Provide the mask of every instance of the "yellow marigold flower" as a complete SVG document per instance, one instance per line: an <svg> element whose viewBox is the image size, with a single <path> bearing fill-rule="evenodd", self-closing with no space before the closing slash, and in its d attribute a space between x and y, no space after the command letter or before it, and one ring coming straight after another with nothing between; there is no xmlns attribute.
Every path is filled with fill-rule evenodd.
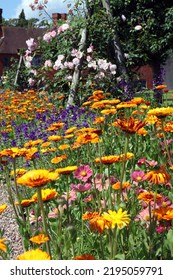
<svg viewBox="0 0 173 280"><path fill-rule="evenodd" d="M59 141L63 139L63 137L58 135L52 135L48 137L48 140L51 141Z"/></svg>
<svg viewBox="0 0 173 280"><path fill-rule="evenodd" d="M24 174L24 175L17 179L17 184L27 186L31 188L41 187L54 180L60 179L59 178L59 174L54 172L50 172L47 170L43 169L39 169L37 170L31 170Z"/></svg>
<svg viewBox="0 0 173 280"><path fill-rule="evenodd" d="M44 201L48 201L55 198L56 196L57 198L58 192L57 193L56 189L42 189L41 192L42 196L42 200ZM34 202L38 201L37 193L36 193L32 196L32 200L36 201Z"/></svg>
<svg viewBox="0 0 173 280"><path fill-rule="evenodd" d="M32 249L34 250L30 250L23 253L17 257L17 260L49 260L51 259L49 255L48 256L47 252L45 252L39 249L34 249L36 250Z"/></svg>
<svg viewBox="0 0 173 280"><path fill-rule="evenodd" d="M6 240L4 239L0 239L0 250L4 252L6 252L6 245L4 241Z"/></svg>
<svg viewBox="0 0 173 280"><path fill-rule="evenodd" d="M31 140L24 144L24 147L32 147L40 144L44 141L41 139L37 139L39 140Z"/></svg>
<svg viewBox="0 0 173 280"><path fill-rule="evenodd" d="M134 97L136 98L131 99L131 102L137 105L140 105L141 103L145 103L145 100L143 98L139 97Z"/></svg>
<svg viewBox="0 0 173 280"><path fill-rule="evenodd" d="M153 116L153 115L159 118L166 118L164 117L169 116L173 114L173 108L171 107L163 107L161 108L157 107L159 108L155 108L148 111L147 115L149 116Z"/></svg>
<svg viewBox="0 0 173 280"><path fill-rule="evenodd" d="M85 126L84 128L78 129L75 133L77 136L82 135L86 133L94 133L98 135L101 135L102 134L102 130L100 129L89 127L86 128Z"/></svg>
<svg viewBox="0 0 173 280"><path fill-rule="evenodd" d="M65 134L69 134L73 133L76 129L78 127L75 126L73 127L72 127L66 130L65 133Z"/></svg>
<svg viewBox="0 0 173 280"><path fill-rule="evenodd" d="M109 115L110 114L116 114L117 110L113 108L111 109L105 109L101 111L101 114Z"/></svg>
<svg viewBox="0 0 173 280"><path fill-rule="evenodd" d="M24 175L27 171L28 170L24 169L20 168L21 169L16 169L16 176L20 176ZM13 176L14 176L14 171L11 171L10 175Z"/></svg>
<svg viewBox="0 0 173 280"><path fill-rule="evenodd" d="M74 134L67 134L69 135L65 135L64 138L65 139L70 139L74 137Z"/></svg>
<svg viewBox="0 0 173 280"><path fill-rule="evenodd" d="M2 204L4 205L0 205L0 214L7 208L7 204Z"/></svg>
<svg viewBox="0 0 173 280"><path fill-rule="evenodd" d="M161 207L157 209L154 210L156 211L153 211L154 216L157 216L157 218L159 221L162 220L166 220L170 221L168 220L173 220L173 208L172 208L168 206L166 207Z"/></svg>
<svg viewBox="0 0 173 280"><path fill-rule="evenodd" d="M134 157L134 154L129 152L128 153L127 151L125 160L129 160ZM124 154L120 154L119 156L119 160L122 161L124 160Z"/></svg>
<svg viewBox="0 0 173 280"><path fill-rule="evenodd" d="M94 124L103 124L105 120L105 117L96 117L93 123Z"/></svg>
<svg viewBox="0 0 173 280"><path fill-rule="evenodd" d="M145 119L145 123L148 124L155 124L160 122L160 120L154 115L150 115L152 116L147 116Z"/></svg>
<svg viewBox="0 0 173 280"><path fill-rule="evenodd" d="M69 174L73 172L77 169L77 166L66 166L68 167L60 168L56 169L55 171L60 174Z"/></svg>
<svg viewBox="0 0 173 280"><path fill-rule="evenodd" d="M68 144L63 144L59 146L58 149L61 150L65 150L70 148L70 145Z"/></svg>
<svg viewBox="0 0 173 280"><path fill-rule="evenodd" d="M126 102L122 102L116 106L117 109L130 108L138 106L132 102L128 101Z"/></svg>
<svg viewBox="0 0 173 280"><path fill-rule="evenodd" d="M93 256L90 254L83 254L79 256L76 256L72 259L75 260L95 260L94 256Z"/></svg>
<svg viewBox="0 0 173 280"><path fill-rule="evenodd" d="M139 135L144 135L144 136L148 134L148 131L143 127L141 128L137 131L138 136Z"/></svg>
<svg viewBox="0 0 173 280"><path fill-rule="evenodd" d="M128 118L130 119L119 119L114 123L112 124L117 127L118 127L123 131L129 134L134 134L145 125L145 122L141 121L142 120L135 119L132 117Z"/></svg>
<svg viewBox="0 0 173 280"><path fill-rule="evenodd" d="M92 101L87 101L83 103L82 102L82 106L85 106L83 107L91 105Z"/></svg>
<svg viewBox="0 0 173 280"><path fill-rule="evenodd" d="M60 162L65 159L67 159L67 155L61 155L61 156L53 158L51 161L51 163L56 164Z"/></svg>
<svg viewBox="0 0 173 280"><path fill-rule="evenodd" d="M96 158L95 160L95 164L96 163L111 164L119 161L119 156L117 155L111 155L107 156L104 156L100 158Z"/></svg>
<svg viewBox="0 0 173 280"><path fill-rule="evenodd" d="M42 143L41 147L45 148L46 147L50 146L51 144L51 142L46 142Z"/></svg>
<svg viewBox="0 0 173 280"><path fill-rule="evenodd" d="M119 181L114 184L112 186L113 189L118 190L120 189L120 181ZM126 189L130 187L131 184L128 182L124 182L122 185L122 189Z"/></svg>
<svg viewBox="0 0 173 280"><path fill-rule="evenodd" d="M159 194L154 193L156 192L151 192L145 191L143 192L138 195L138 199L146 202L147 203L148 203L155 200L157 201L162 200L163 197Z"/></svg>
<svg viewBox="0 0 173 280"><path fill-rule="evenodd" d="M123 211L121 207L118 211L118 212L110 210L109 209L107 214L107 212L104 212L102 215L103 219L107 221L109 224L109 228L115 228L116 226L120 229L125 226L127 226L130 222L129 214L127 214L127 211Z"/></svg>
<svg viewBox="0 0 173 280"><path fill-rule="evenodd" d="M146 172L145 179L154 184L167 184L171 177L164 169L161 169L157 170L152 170L147 173Z"/></svg>
<svg viewBox="0 0 173 280"><path fill-rule="evenodd" d="M83 135L79 135L76 140L77 143L82 144L86 144L91 143L95 144L96 143L101 142L101 140L98 135L99 134L93 133L87 132L89 133L84 133Z"/></svg>
<svg viewBox="0 0 173 280"><path fill-rule="evenodd" d="M35 202L35 200L33 199L25 199L27 200L23 200L19 203L20 202L16 202L15 205L20 205L21 204L22 207L27 207L31 205L31 204Z"/></svg>
<svg viewBox="0 0 173 280"><path fill-rule="evenodd" d="M29 239L30 241L39 245L44 243L50 240L50 238L44 234L40 234L38 235L33 237Z"/></svg>
<svg viewBox="0 0 173 280"><path fill-rule="evenodd" d="M10 149L6 149L2 151L1 152L1 156L6 156L12 158L20 157L21 156L25 156L26 150L27 149L23 148L14 147Z"/></svg>
<svg viewBox="0 0 173 280"><path fill-rule="evenodd" d="M34 155L38 152L38 148L34 147L30 147L32 148L26 150L25 157L26 160L31 160L36 156Z"/></svg>

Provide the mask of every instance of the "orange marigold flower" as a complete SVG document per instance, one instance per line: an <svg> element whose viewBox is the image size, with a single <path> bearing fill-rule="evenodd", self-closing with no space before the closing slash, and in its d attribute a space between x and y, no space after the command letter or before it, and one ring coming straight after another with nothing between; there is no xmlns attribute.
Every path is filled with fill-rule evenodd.
<svg viewBox="0 0 173 280"><path fill-rule="evenodd" d="M27 207L34 203L36 201L33 199L25 199L27 200L23 200L19 203L20 202L15 202L15 205L21 205L23 207Z"/></svg>
<svg viewBox="0 0 173 280"><path fill-rule="evenodd" d="M173 220L173 208L172 208L168 206L166 207L161 207L157 209L154 210L156 211L153 211L154 216L157 216L157 218L159 221L162 220L166 220L170 221L168 220Z"/></svg>
<svg viewBox="0 0 173 280"><path fill-rule="evenodd" d="M102 234L105 229L108 228L108 222L100 215L98 215L89 220L89 221L90 230L93 231L91 230L98 232Z"/></svg>
<svg viewBox="0 0 173 280"><path fill-rule="evenodd" d="M171 122L173 121L169 122L164 126L164 130L165 132L169 132L173 133L173 122Z"/></svg>
<svg viewBox="0 0 173 280"><path fill-rule="evenodd" d="M40 234L38 235L37 235L29 239L30 241L34 243L39 244L39 245L44 243L50 240L50 238L44 234Z"/></svg>
<svg viewBox="0 0 173 280"><path fill-rule="evenodd" d="M63 160L68 158L67 155L61 155L61 156L53 158L51 161L51 163L56 164L62 161Z"/></svg>
<svg viewBox="0 0 173 280"><path fill-rule="evenodd" d="M101 114L109 115L110 114L116 114L117 110L113 108L111 109L105 109L101 111Z"/></svg>
<svg viewBox="0 0 173 280"><path fill-rule="evenodd" d="M55 198L56 196L57 198L58 192L55 190L57 189L43 189L41 190L42 200L44 201L48 201ZM32 201L33 199L36 203L38 200L37 193L35 193L32 197Z"/></svg>
<svg viewBox="0 0 173 280"><path fill-rule="evenodd" d="M134 134L145 125L145 122L141 121L142 120L135 119L132 117L128 118L130 119L119 119L114 123L112 124L117 127L118 127L123 131L129 134Z"/></svg>
<svg viewBox="0 0 173 280"><path fill-rule="evenodd" d="M130 101L126 101L128 102L122 102L116 106L117 109L130 108L138 106L137 105Z"/></svg>
<svg viewBox="0 0 173 280"><path fill-rule="evenodd" d="M100 158L96 158L95 160L95 164L96 163L111 164L119 161L119 156L117 155L111 155L107 156L104 156Z"/></svg>
<svg viewBox="0 0 173 280"><path fill-rule="evenodd" d="M37 170L31 170L24 174L24 175L17 179L17 184L27 186L31 188L42 187L48 183L55 180L59 179L59 174L55 172L50 172L47 170L43 169L39 169Z"/></svg>
<svg viewBox="0 0 173 280"><path fill-rule="evenodd" d="M1 150L0 156L3 157L1 156L6 156L12 158L14 158L22 156L22 157L25 156L26 150L27 149L23 148L14 147L10 149L6 149L2 151Z"/></svg>
<svg viewBox="0 0 173 280"><path fill-rule="evenodd" d="M163 197L159 194L154 193L156 192L151 192L145 191L143 192L138 195L138 199L146 202L147 203L148 203L155 200L158 201L162 200Z"/></svg>
<svg viewBox="0 0 173 280"><path fill-rule="evenodd" d="M139 97L134 97L136 98L131 99L131 102L137 105L140 105L141 103L145 103L145 100L143 98Z"/></svg>
<svg viewBox="0 0 173 280"><path fill-rule="evenodd" d="M6 240L4 239L0 239L0 250L4 252L6 252L6 245L4 241Z"/></svg>
<svg viewBox="0 0 173 280"><path fill-rule="evenodd" d="M25 169L20 168L21 169L17 169L15 170L16 176L21 176L23 175L28 171ZM14 171L11 171L10 175L13 176L14 176Z"/></svg>
<svg viewBox="0 0 173 280"><path fill-rule="evenodd" d="M4 205L0 205L0 214L7 208L7 204L2 204Z"/></svg>
<svg viewBox="0 0 173 280"><path fill-rule="evenodd" d="M64 138L65 139L70 139L74 137L74 134L67 134L69 135L65 135Z"/></svg>
<svg viewBox="0 0 173 280"><path fill-rule="evenodd" d="M120 181L119 181L114 184L112 186L113 189L118 190L120 189ZM131 184L128 182L124 182L122 185L122 189L126 189L130 187Z"/></svg>
<svg viewBox="0 0 173 280"><path fill-rule="evenodd" d="M48 256L47 252L45 252L40 249L32 249L34 250L30 250L23 253L17 257L17 260L49 260L51 259L49 255Z"/></svg>
<svg viewBox="0 0 173 280"><path fill-rule="evenodd" d="M46 142L42 143L41 147L45 148L46 147L50 146L51 144L51 142Z"/></svg>
<svg viewBox="0 0 173 280"><path fill-rule="evenodd" d="M72 127L66 130L65 133L65 134L69 134L73 133L76 129L78 127L75 126L73 127Z"/></svg>
<svg viewBox="0 0 173 280"><path fill-rule="evenodd" d="M75 133L77 136L82 135L85 133L94 133L98 135L101 135L102 134L102 130L100 129L89 127L86 128L85 126L84 128L78 129Z"/></svg>
<svg viewBox="0 0 173 280"><path fill-rule="evenodd" d="M162 85L164 84L155 86L155 89L163 89L167 88L167 85Z"/></svg>
<svg viewBox="0 0 173 280"><path fill-rule="evenodd" d="M171 107L166 107L158 108L160 107L156 108L155 108L148 111L147 115L150 116L156 116L158 118L166 118L164 117L169 116L173 114L173 108Z"/></svg>
<svg viewBox="0 0 173 280"><path fill-rule="evenodd" d="M35 156L35 155L38 151L39 150L35 147L31 147L31 148L26 150L25 157L26 160L32 160Z"/></svg>
<svg viewBox="0 0 173 280"><path fill-rule="evenodd" d="M139 135L144 135L144 136L148 134L148 131L143 127L141 128L137 131L138 136Z"/></svg>
<svg viewBox="0 0 173 280"><path fill-rule="evenodd" d="M96 117L93 123L94 124L101 124L99 123L103 124L105 120L105 117Z"/></svg>
<svg viewBox="0 0 173 280"><path fill-rule="evenodd" d="M61 150L65 150L70 148L70 145L68 144L63 144L59 146L58 149Z"/></svg>
<svg viewBox="0 0 173 280"><path fill-rule="evenodd" d="M129 160L134 157L134 154L129 152L128 153L127 151L125 160ZM119 157L119 161L123 161L124 159L124 154L120 154Z"/></svg>
<svg viewBox="0 0 173 280"><path fill-rule="evenodd" d="M95 260L94 256L93 256L90 254L83 254L80 256L76 256L72 259L75 260Z"/></svg>
<svg viewBox="0 0 173 280"><path fill-rule="evenodd" d="M94 144L100 142L101 142L101 140L98 135L99 134L93 133L87 132L89 133L84 133L83 135L79 135L76 140L77 143L83 144L94 143Z"/></svg>
<svg viewBox="0 0 173 280"><path fill-rule="evenodd" d="M58 135L52 135L48 137L48 140L51 141L59 141L63 139L63 137Z"/></svg>
<svg viewBox="0 0 173 280"><path fill-rule="evenodd" d="M73 172L77 169L77 166L66 166L68 167L60 168L56 169L55 171L60 174L69 174Z"/></svg>
<svg viewBox="0 0 173 280"><path fill-rule="evenodd" d="M145 179L146 180L147 180L152 183L155 184L167 184L171 177L164 169L161 169L157 170L152 170L147 173L146 172Z"/></svg>
<svg viewBox="0 0 173 280"><path fill-rule="evenodd" d="M25 146L23 147L32 147L40 144L44 142L43 141L42 139L37 139L39 140L31 140L23 145Z"/></svg>
<svg viewBox="0 0 173 280"><path fill-rule="evenodd" d="M99 212L87 212L83 214L82 217L83 220L89 220L96 217L100 215Z"/></svg>

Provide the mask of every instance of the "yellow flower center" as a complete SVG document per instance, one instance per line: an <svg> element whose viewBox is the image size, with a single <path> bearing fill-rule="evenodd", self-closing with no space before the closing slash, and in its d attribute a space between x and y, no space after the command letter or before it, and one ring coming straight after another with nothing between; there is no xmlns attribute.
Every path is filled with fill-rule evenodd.
<svg viewBox="0 0 173 280"><path fill-rule="evenodd" d="M81 174L82 176L86 176L88 174L84 171L82 171Z"/></svg>
<svg viewBox="0 0 173 280"><path fill-rule="evenodd" d="M142 178L139 176L137 176L136 180L137 178L137 181L140 181Z"/></svg>

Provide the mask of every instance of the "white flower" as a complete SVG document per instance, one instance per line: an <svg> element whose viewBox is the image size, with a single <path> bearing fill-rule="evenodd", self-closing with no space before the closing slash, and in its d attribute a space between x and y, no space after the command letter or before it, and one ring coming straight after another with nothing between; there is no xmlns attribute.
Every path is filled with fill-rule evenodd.
<svg viewBox="0 0 173 280"><path fill-rule="evenodd" d="M46 60L44 64L45 67L52 67L52 62L49 58L49 60Z"/></svg>
<svg viewBox="0 0 173 280"><path fill-rule="evenodd" d="M143 28L142 27L141 25L137 25L133 28L137 31L139 31Z"/></svg>
<svg viewBox="0 0 173 280"><path fill-rule="evenodd" d="M124 16L122 13L121 18L125 23L126 19L125 14Z"/></svg>
<svg viewBox="0 0 173 280"><path fill-rule="evenodd" d="M110 63L109 68L111 72L111 74L116 74L116 72L117 66L115 64L111 64Z"/></svg>
<svg viewBox="0 0 173 280"><path fill-rule="evenodd" d="M28 48L30 51L34 51L37 47L37 45L35 41L34 43L34 38L31 38L27 40L26 43L28 47Z"/></svg>

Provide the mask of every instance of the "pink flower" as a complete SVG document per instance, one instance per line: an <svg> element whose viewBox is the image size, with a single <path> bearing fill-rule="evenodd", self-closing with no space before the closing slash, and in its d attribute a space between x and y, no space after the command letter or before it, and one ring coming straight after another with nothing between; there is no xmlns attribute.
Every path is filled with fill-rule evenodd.
<svg viewBox="0 0 173 280"><path fill-rule="evenodd" d="M66 192L60 197L64 199L65 199L66 202L68 198L68 200L69 207L74 201L78 200L77 199L76 192L72 190L72 192L71 190L68 194L68 196L67 198L67 193ZM65 201L65 205L64 203L63 208L66 208L67 206Z"/></svg>
<svg viewBox="0 0 173 280"><path fill-rule="evenodd" d="M137 163L139 166L143 164L145 164L146 160L146 158L143 158L139 159Z"/></svg>
<svg viewBox="0 0 173 280"><path fill-rule="evenodd" d="M80 192L84 192L90 190L92 186L90 183L85 183L87 184L82 185L84 184L71 184L70 187L73 191Z"/></svg>
<svg viewBox="0 0 173 280"><path fill-rule="evenodd" d="M68 28L69 30L69 24L65 23L66 24L62 24L58 29L58 34L59 34L67 30Z"/></svg>
<svg viewBox="0 0 173 280"><path fill-rule="evenodd" d="M37 45L35 41L34 43L34 38L31 38L27 40L26 43L28 47L29 52L30 51L34 51L37 47Z"/></svg>
<svg viewBox="0 0 173 280"><path fill-rule="evenodd" d="M35 80L31 78L30 79L29 77L28 82L30 86L34 86L35 84Z"/></svg>
<svg viewBox="0 0 173 280"><path fill-rule="evenodd" d="M92 182L94 183L96 189L100 191L105 190L107 190L109 186L109 179L103 174L97 174ZM113 185L116 181L115 177L113 176L111 176L110 179L110 185Z"/></svg>
<svg viewBox="0 0 173 280"><path fill-rule="evenodd" d="M74 177L84 182L87 182L88 180L93 174L92 170L89 165L81 165L81 167L80 165L74 173Z"/></svg>
<svg viewBox="0 0 173 280"><path fill-rule="evenodd" d="M48 213L48 218L57 218L58 216L59 211L58 208L54 208L51 212Z"/></svg>
<svg viewBox="0 0 173 280"><path fill-rule="evenodd" d="M49 58L49 60L46 60L44 64L45 67L52 67L52 62Z"/></svg>
<svg viewBox="0 0 173 280"><path fill-rule="evenodd" d="M89 202L93 200L94 196L93 195L89 195L89 196L84 198L83 201L85 202Z"/></svg>
<svg viewBox="0 0 173 280"><path fill-rule="evenodd" d="M133 181L138 182L144 181L145 180L144 177L145 173L144 172L140 170L135 170L137 171L132 172L130 176L131 177Z"/></svg>

